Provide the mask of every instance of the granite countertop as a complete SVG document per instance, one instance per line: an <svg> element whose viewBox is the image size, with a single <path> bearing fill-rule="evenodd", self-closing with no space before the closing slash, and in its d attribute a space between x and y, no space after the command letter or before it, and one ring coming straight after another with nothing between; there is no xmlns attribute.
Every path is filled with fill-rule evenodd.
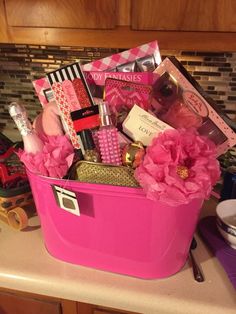
<svg viewBox="0 0 236 314"><path fill-rule="evenodd" d="M6 288L89 303L147 314L161 313L162 314L179 313L194 314L209 314L231 314L235 313L236 303L235 291L222 267L216 258L212 256L210 252L197 235L198 246L193 254L200 263L205 276L205 282L201 283L194 282L192 271L188 262L179 273L166 279L146 280L120 275L66 263L58 260L49 255L44 246L41 229L37 226L38 222L35 218L29 231L16 232L0 221L0 287ZM207 215L214 210L214 204L207 202L202 215Z"/></svg>

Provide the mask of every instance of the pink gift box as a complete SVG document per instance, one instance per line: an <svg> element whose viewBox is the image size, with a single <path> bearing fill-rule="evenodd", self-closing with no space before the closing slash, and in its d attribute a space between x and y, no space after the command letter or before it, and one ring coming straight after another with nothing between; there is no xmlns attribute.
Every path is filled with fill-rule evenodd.
<svg viewBox="0 0 236 314"><path fill-rule="evenodd" d="M159 50L158 43L157 41L153 41L146 44L115 54L112 55L99 60L96 60L92 62L86 64L82 67L84 71L106 71L110 69L114 68L120 65L134 61L143 57L150 56L151 54L154 58L156 64L160 64L161 60L160 52Z"/></svg>
<svg viewBox="0 0 236 314"><path fill-rule="evenodd" d="M216 144L218 155L223 154L229 148L236 144L236 134L222 118L224 115L217 106L214 101L202 88L175 57L169 57L164 60L156 69L154 72L160 75L160 79L158 80L154 89L154 96L157 102L157 106L154 109L157 116L159 118L175 128L184 128L195 127L201 135L207 136L209 138Z"/></svg>

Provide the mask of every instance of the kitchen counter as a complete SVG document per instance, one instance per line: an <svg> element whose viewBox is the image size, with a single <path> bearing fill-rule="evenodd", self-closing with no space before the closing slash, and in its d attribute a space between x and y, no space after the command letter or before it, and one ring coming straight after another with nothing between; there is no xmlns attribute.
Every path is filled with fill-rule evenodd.
<svg viewBox="0 0 236 314"><path fill-rule="evenodd" d="M96 304L119 309L148 314L178 314L182 313L191 314L231 314L235 314L236 302L236 296L235 291L222 267L216 258L212 256L210 252L197 235L198 247L193 253L200 264L205 276L205 282L201 283L194 282L192 271L188 262L179 273L169 278L154 280L144 280L70 264L57 260L49 255L44 246L41 231L36 217L31 222L30 230L19 232L0 222L0 287L34 293L88 303ZM203 215L214 214L215 204L208 201L204 206Z"/></svg>

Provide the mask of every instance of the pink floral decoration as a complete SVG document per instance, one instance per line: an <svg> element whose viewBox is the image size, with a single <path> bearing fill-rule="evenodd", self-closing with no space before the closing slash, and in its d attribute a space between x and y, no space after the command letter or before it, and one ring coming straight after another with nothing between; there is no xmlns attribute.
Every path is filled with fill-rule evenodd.
<svg viewBox="0 0 236 314"><path fill-rule="evenodd" d="M18 151L18 155L20 159L31 172L50 177L57 178L61 178L65 176L67 172L73 161L74 153L74 149L67 136L63 135L61 136L43 136L42 139L44 143L43 151L35 154L29 153L24 152L26 151L20 150Z"/></svg>
<svg viewBox="0 0 236 314"><path fill-rule="evenodd" d="M152 141L151 145L147 148L145 156L140 166L135 171L135 177L143 188L148 198L155 201L159 200L173 206L189 203L194 198L204 199L209 197L214 184L215 185L220 176L220 170L219 163L216 158L216 153L215 144L205 137L198 135L197 131L190 129L187 130L179 129L180 130L170 129L161 134Z"/></svg>

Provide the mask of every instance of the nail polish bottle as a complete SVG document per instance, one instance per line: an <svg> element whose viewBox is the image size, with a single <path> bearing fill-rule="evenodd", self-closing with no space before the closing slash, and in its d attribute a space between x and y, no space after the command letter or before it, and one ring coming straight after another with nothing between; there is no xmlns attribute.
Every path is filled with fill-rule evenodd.
<svg viewBox="0 0 236 314"><path fill-rule="evenodd" d="M84 160L94 162L100 162L101 160L98 152L97 152L95 144L93 138L92 133L90 129L86 129L79 132L79 133L84 149Z"/></svg>
<svg viewBox="0 0 236 314"><path fill-rule="evenodd" d="M15 102L12 102L9 106L8 108L10 116L12 117L17 127L20 132L24 144L24 148L25 152L35 154L42 151L44 146L43 143L33 128L29 120L28 119L27 113L23 105L21 105Z"/></svg>
<svg viewBox="0 0 236 314"><path fill-rule="evenodd" d="M118 137L118 132L117 128L113 125L109 106L107 102L102 102L104 103L99 104L100 124L100 128L97 134L98 134L99 149L100 151L102 162L105 163L117 165L121 165L122 164L121 159L121 154L119 142Z"/></svg>

